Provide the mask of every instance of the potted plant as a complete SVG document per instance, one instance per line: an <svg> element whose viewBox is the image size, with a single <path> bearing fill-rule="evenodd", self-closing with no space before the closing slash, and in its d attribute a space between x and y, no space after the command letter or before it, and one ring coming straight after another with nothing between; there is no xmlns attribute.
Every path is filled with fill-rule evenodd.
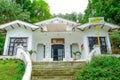
<svg viewBox="0 0 120 80"><path fill-rule="evenodd" d="M74 60L73 58L74 61L78 60L76 56L77 56L77 54L81 54L81 52L79 51L75 51L77 52L73 52L73 53L75 56Z"/></svg>
<svg viewBox="0 0 120 80"><path fill-rule="evenodd" d="M28 51L30 55L31 61L33 61L31 57L32 54L37 52L34 50L30 50Z"/></svg>
<svg viewBox="0 0 120 80"><path fill-rule="evenodd" d="M30 50L28 51L31 56L34 52L35 53L37 52L35 50Z"/></svg>

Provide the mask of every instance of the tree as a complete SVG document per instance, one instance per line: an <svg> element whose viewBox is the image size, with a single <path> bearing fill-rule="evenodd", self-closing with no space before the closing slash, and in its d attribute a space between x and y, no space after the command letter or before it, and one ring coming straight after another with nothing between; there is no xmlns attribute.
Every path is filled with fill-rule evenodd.
<svg viewBox="0 0 120 80"><path fill-rule="evenodd" d="M43 0L33 0L33 2L32 2L29 0L16 0L17 3L20 4L20 5L23 10L28 10L26 11L30 12L30 21L28 22L33 22L31 23L40 21L45 20L51 18L51 14L49 9L49 5Z"/></svg>
<svg viewBox="0 0 120 80"><path fill-rule="evenodd" d="M7 0L0 0L0 24L12 21L18 19L26 21L28 21L30 17L29 15L30 13L25 10L22 9L15 1Z"/></svg>
<svg viewBox="0 0 120 80"><path fill-rule="evenodd" d="M0 0L0 11L1 9L0 14L0 22L1 24L4 23L12 21L17 19L30 22L32 23L44 20L50 18L51 18L51 16L48 4L43 0L33 0L33 2L30 1L32 0Z"/></svg>
<svg viewBox="0 0 120 80"><path fill-rule="evenodd" d="M105 21L113 23L118 24L120 23L120 17L119 19L120 15L120 0L89 0L89 2L86 11L85 9L85 14L83 20L82 21L83 23L87 22L89 17L93 17L102 16L105 18Z"/></svg>

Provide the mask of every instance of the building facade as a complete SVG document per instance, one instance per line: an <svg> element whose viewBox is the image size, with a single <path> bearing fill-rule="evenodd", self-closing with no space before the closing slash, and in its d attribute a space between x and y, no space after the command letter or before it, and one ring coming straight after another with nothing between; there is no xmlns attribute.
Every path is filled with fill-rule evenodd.
<svg viewBox="0 0 120 80"><path fill-rule="evenodd" d="M67 20L60 18L56 17L58 18L54 18L43 21L33 24L32 24L18 20L8 23L1 25L0 24L0 28L5 30L7 31L3 55L16 55L18 45L22 45L26 50L34 50L37 52L32 55L33 60L36 61L72 61L74 57L75 57L73 53L77 51L81 51L81 55L77 55L77 58L80 59L86 59L89 54L92 50L94 45L97 44L97 38L95 26L88 23L82 25L78 23ZM105 22L104 25L99 25L99 29L100 41L101 54L106 53L106 52L111 53L111 46L108 32L113 29L119 28L119 26L108 23Z"/></svg>

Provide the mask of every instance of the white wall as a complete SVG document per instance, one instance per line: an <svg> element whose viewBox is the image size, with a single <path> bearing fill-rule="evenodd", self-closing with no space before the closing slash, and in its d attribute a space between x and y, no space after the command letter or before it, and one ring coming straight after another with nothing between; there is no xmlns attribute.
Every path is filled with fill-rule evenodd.
<svg viewBox="0 0 120 80"><path fill-rule="evenodd" d="M71 58L70 51L70 45L73 43L77 43L80 47L80 45L82 42L82 36L83 36L82 32L44 32L36 31L38 32L34 32L33 35L33 49L37 50L37 45L40 44L44 44L46 47L45 46L46 50L45 48L46 52L45 50L46 54L45 52L46 57L45 60L47 60L47 59L52 61L53 59L51 57L51 47L52 43L51 45L51 39L54 38L64 38L65 42L64 46L65 50L65 56L66 58L64 60L70 59Z"/></svg>
<svg viewBox="0 0 120 80"><path fill-rule="evenodd" d="M5 43L4 49L4 53L2 54L7 55L8 51L9 41L10 37L28 37L28 43L26 43L30 46L28 46L28 50L32 49L32 31L28 30L24 28L18 28L17 26L17 28L9 30L10 31L7 31Z"/></svg>
<svg viewBox="0 0 120 80"><path fill-rule="evenodd" d="M84 53L83 57L86 58L89 53L89 50L88 43L89 45L88 41L88 37L97 37L96 32L96 31L95 27L91 27L89 30L89 28L84 31L84 37L83 41L84 45L84 49L83 53ZM106 38L107 50L111 52L111 47L108 33L108 28L104 27L103 28L99 28L99 34L101 37L105 37Z"/></svg>

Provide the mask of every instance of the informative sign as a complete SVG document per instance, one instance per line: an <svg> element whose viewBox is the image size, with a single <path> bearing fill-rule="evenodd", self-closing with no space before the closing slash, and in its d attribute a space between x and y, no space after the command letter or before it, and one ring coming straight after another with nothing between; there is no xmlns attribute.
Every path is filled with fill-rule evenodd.
<svg viewBox="0 0 120 80"><path fill-rule="evenodd" d="M53 38L51 41L52 44L64 44L64 38Z"/></svg>
<svg viewBox="0 0 120 80"><path fill-rule="evenodd" d="M104 17L92 17L94 18L89 18L89 22L91 25L95 25L104 24Z"/></svg>

